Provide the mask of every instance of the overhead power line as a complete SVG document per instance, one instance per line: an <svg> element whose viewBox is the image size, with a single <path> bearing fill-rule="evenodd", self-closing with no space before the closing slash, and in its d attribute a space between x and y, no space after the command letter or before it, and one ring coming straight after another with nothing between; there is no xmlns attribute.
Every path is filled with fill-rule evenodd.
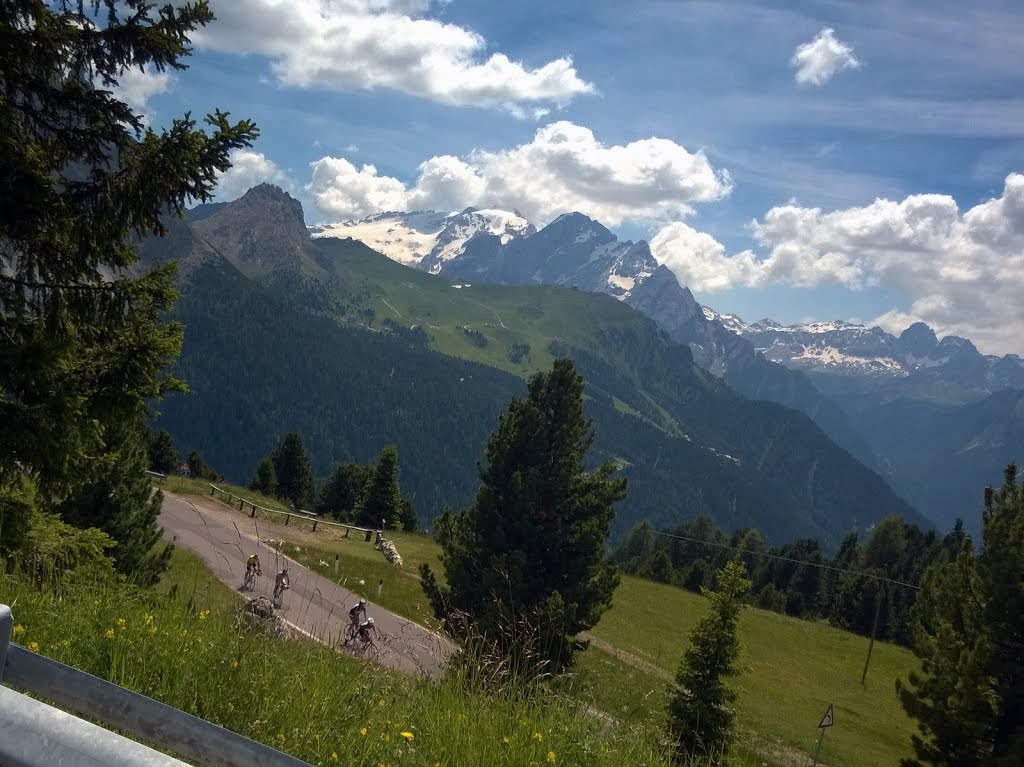
<svg viewBox="0 0 1024 767"><path fill-rule="evenodd" d="M830 565L792 558L774 554L744 549L737 546L704 540L655 530L654 534L660 536L708 546L727 549L746 554L782 561L814 567L835 572L844 573L872 579L916 590L920 590L919 586L909 583L889 578L881 575L842 568Z"/></svg>

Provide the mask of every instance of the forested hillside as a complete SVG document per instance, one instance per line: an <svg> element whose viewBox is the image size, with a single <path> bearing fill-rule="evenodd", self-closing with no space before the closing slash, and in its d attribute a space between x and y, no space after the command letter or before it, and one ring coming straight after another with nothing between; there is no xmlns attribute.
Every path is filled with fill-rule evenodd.
<svg viewBox="0 0 1024 767"><path fill-rule="evenodd" d="M150 260L183 259L182 297L175 314L187 327L178 373L189 383L191 394L164 402L160 419L183 448L197 448L219 470L235 481L246 481L258 461L285 431L299 432L309 448L319 481L340 461L371 461L388 442L399 446L403 487L426 524L445 506L468 503L477 484L475 465L486 439L509 400L523 391L523 378L559 356L573 357L587 381L587 413L597 428L594 460L615 459L631 482L614 527L621 533L640 517L668 526L707 512L723 527L755 526L773 540L812 535L832 546L850 529L865 528L890 513L922 521L880 478L831 442L806 416L775 405L744 400L694 364L689 349L674 342L650 320L611 297L547 286L475 286L410 270L350 240L299 241L294 229L260 213L259 198L274 195L264 187L239 202L202 214L202 226L144 251ZM266 226L274 228L265 242L285 243L276 250L253 242ZM276 200L273 210L292 209Z"/></svg>

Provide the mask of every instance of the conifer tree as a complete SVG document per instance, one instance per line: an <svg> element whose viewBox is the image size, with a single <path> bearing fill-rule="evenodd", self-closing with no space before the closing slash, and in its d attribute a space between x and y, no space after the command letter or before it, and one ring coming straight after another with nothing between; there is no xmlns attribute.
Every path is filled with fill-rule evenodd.
<svg viewBox="0 0 1024 767"><path fill-rule="evenodd" d="M625 497L626 479L616 479L610 462L588 472L584 460L594 438L590 422L583 414L584 382L569 359L557 359L551 372L538 374L529 381L527 398L513 400L486 446L486 463L479 468L481 481L474 505L458 514L444 513L436 524L447 586L442 589L428 566L421 567L424 587L439 618L469 615L475 632L489 639L516 664L533 663L525 654L537 652L547 671L558 671L572 664L574 652L585 645L576 636L595 624L610 604L618 579L617 569L608 561L605 548L615 503ZM535 647L523 647L519 630L525 620L535 635Z"/></svg>
<svg viewBox="0 0 1024 767"><path fill-rule="evenodd" d="M298 510L311 504L314 496L314 484L310 459L300 436L294 432L286 435L272 453L271 459L276 477L276 493L278 497L289 500Z"/></svg>
<svg viewBox="0 0 1024 767"><path fill-rule="evenodd" d="M248 485L249 489L263 494L269 496L274 496L277 491L277 483L276 474L273 463L269 457L264 457L258 463L253 477Z"/></svg>
<svg viewBox="0 0 1024 767"><path fill-rule="evenodd" d="M970 538L964 538L959 555L954 561L932 566L923 577L920 592L910 615L914 650L922 662L920 673L910 673L908 682L897 681L898 694L907 713L917 720L920 734L912 736L916 758L903 760L904 767L1016 767L1024 763L1024 492L1017 480L1017 467L1011 464L1005 471L1005 482L997 492L986 488L981 547L976 552Z"/></svg>
<svg viewBox="0 0 1024 767"><path fill-rule="evenodd" d="M383 521L388 526L394 527L399 518L402 502L398 480L398 457L397 448L393 445L387 445L382 451L374 468L372 476L366 484L355 508L355 518L357 524L373 527L379 527Z"/></svg>
<svg viewBox="0 0 1024 767"><path fill-rule="evenodd" d="M178 455L171 435L163 428L151 439L149 453L150 470L165 474L170 474L176 471L178 467Z"/></svg>
<svg viewBox="0 0 1024 767"><path fill-rule="evenodd" d="M163 497L161 491L154 491L151 479L145 472L148 464L148 452L141 425L121 430L120 440L112 452L116 463L102 478L81 488L58 508L61 518L76 527L100 529L116 541L111 553L117 569L142 585L150 585L156 582L168 563L172 550L172 544L160 543L162 531L157 524Z"/></svg>
<svg viewBox="0 0 1024 767"><path fill-rule="evenodd" d="M331 515L342 521L354 521L354 511L367 485L374 473L374 465L347 462L338 464L322 488L316 508L317 513L323 515Z"/></svg>
<svg viewBox="0 0 1024 767"><path fill-rule="evenodd" d="M136 422L150 401L183 385L165 372L179 351L183 329L165 318L176 297L172 284L173 264L140 275L132 270L137 260L133 240L164 231L161 216L181 214L189 201L211 199L219 172L228 169L230 150L249 145L258 132L248 120L233 124L219 110L206 118L209 132L188 115L155 132L115 92L118 80L129 68L155 72L185 68L182 59L190 54L189 35L214 19L206 1L158 7L145 0L103 0L45 3L34 0L4 0L0 13L0 251L0 494L16 486L18 473L31 475L43 499L65 499L77 489L135 462L134 456L118 458L108 432Z"/></svg>
<svg viewBox="0 0 1024 767"><path fill-rule="evenodd" d="M737 625L744 597L752 588L743 561L733 560L716 573L717 587L713 592L706 588L702 590L711 603L711 610L690 630L690 642L676 675L676 684L670 688L669 715L669 728L675 747L676 756L681 761L697 759L713 764L722 761L727 756L735 712L732 706L737 694L728 684L727 679L739 673L736 665L740 648Z"/></svg>

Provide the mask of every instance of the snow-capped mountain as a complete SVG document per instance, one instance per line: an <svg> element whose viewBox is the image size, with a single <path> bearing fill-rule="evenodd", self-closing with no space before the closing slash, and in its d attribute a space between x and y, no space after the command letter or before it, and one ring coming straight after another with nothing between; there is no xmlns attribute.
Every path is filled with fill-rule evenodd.
<svg viewBox="0 0 1024 767"><path fill-rule="evenodd" d="M981 354L969 340L949 335L940 340L925 323L914 323L897 337L879 328L841 321L784 326L768 319L747 325L734 316L735 332L752 342L755 348L768 359L811 374L817 379L824 376L865 379L864 386L886 386L886 379L902 379L976 388L981 395L1007 388L1024 388L1024 362L1016 355L1001 357Z"/></svg>
<svg viewBox="0 0 1024 767"><path fill-rule="evenodd" d="M461 212L443 213L432 211L379 213L360 220L310 227L312 237L330 237L355 239L401 263L435 273L439 272L445 263L462 254L467 242L478 233L485 233L497 237L503 245L516 237L529 235L537 231L520 213L501 210L467 208Z"/></svg>

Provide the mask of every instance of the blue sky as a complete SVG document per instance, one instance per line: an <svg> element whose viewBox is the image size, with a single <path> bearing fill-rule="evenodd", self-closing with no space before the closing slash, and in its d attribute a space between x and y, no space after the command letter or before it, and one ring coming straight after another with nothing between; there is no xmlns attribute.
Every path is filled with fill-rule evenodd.
<svg viewBox="0 0 1024 767"><path fill-rule="evenodd" d="M201 114L214 106L257 120L263 137L223 181L223 197L234 196L261 179L280 183L302 200L308 223L358 217L378 210L405 207L517 206L539 225L567 209L581 209L626 238L644 238L704 303L752 320L768 315L784 322L841 318L875 321L894 331L921 318L941 332L967 335L986 352L1023 352L1024 315L1018 301L1024 275L1024 176L1024 130L1024 17L1017 2L796 2L649 0L517 0L329 0L213 0L220 21L198 36L190 70L160 79L132 77L124 86L156 126L188 109Z"/></svg>

